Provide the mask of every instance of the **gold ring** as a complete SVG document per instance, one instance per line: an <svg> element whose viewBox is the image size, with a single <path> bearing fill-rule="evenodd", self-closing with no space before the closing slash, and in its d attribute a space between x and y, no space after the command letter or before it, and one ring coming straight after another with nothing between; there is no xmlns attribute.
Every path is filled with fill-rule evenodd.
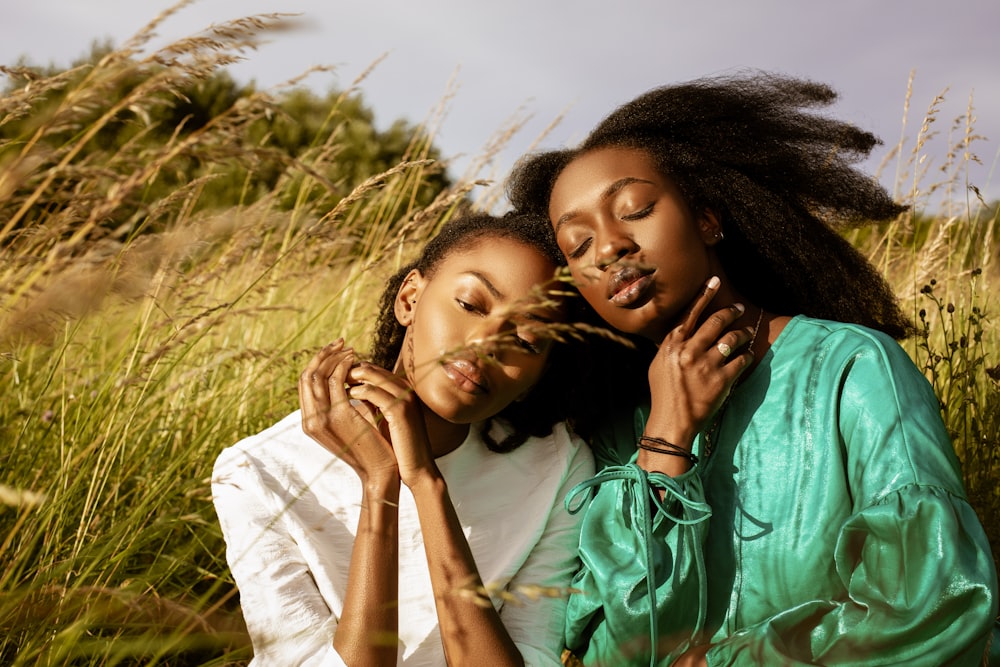
<svg viewBox="0 0 1000 667"><path fill-rule="evenodd" d="M717 346L718 351L719 351L723 358L728 358L732 352L732 347L724 342L720 342Z"/></svg>

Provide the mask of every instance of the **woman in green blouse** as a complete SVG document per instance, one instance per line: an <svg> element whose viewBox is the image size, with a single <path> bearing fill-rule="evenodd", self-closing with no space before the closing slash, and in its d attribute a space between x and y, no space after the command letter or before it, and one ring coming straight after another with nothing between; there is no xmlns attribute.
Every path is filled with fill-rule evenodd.
<svg viewBox="0 0 1000 667"><path fill-rule="evenodd" d="M585 512L580 550L584 566L574 582L567 629L568 647L588 665L974 665L984 660L997 614L997 578L988 542L963 489L959 467L930 385L897 343L914 331L879 272L837 233L851 224L891 218L903 211L878 184L853 166L879 142L875 136L843 122L807 111L836 99L828 86L777 76L758 74L703 80L652 90L612 112L579 147L528 156L516 168L508 188L514 208L547 214L576 284L597 315L615 328L655 344L639 382L649 393L623 413L610 413L592 440L601 471L566 500L573 509Z"/></svg>

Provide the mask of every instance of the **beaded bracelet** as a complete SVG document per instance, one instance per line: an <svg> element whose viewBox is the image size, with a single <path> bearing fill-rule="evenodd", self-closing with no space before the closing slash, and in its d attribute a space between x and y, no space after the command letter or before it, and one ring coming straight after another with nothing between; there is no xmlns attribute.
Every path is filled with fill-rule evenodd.
<svg viewBox="0 0 1000 667"><path fill-rule="evenodd" d="M692 464L697 464L699 459L691 452L675 444L658 437L642 435L639 439L637 446L641 449L667 455L678 456L686 459Z"/></svg>

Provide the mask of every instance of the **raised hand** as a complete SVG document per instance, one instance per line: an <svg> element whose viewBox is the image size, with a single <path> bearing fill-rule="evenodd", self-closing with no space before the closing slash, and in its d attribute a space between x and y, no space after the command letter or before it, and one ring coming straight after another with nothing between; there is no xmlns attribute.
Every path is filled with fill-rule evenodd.
<svg viewBox="0 0 1000 667"><path fill-rule="evenodd" d="M740 375L752 363L753 355L747 350L739 351L750 339L753 332L744 328L732 329L732 324L743 315L744 306L737 304L718 310L698 324L702 314L717 292L720 284L718 278L713 278L689 307L680 324L668 333L661 344L650 366L648 375L651 395L651 412L644 433L664 439L689 451L695 437L721 405L729 391Z"/></svg>
<svg viewBox="0 0 1000 667"><path fill-rule="evenodd" d="M352 402L347 389L348 377L355 360L353 349L345 348L341 339L322 349L310 362L300 376L298 386L304 432L353 468L364 481L399 477L396 457L389 441L379 430L376 417L371 408Z"/></svg>
<svg viewBox="0 0 1000 667"><path fill-rule="evenodd" d="M381 416L383 429L387 430L398 466L399 474L404 485L412 486L420 474L434 470L433 457L418 399L408 381L404 378L369 363L361 363L353 367L348 374L349 394L351 398L373 407Z"/></svg>

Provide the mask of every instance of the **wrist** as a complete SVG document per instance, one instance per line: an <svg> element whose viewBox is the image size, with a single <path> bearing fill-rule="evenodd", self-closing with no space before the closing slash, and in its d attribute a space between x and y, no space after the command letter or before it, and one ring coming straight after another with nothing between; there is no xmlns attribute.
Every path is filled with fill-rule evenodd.
<svg viewBox="0 0 1000 667"><path fill-rule="evenodd" d="M436 465L432 465L429 467L420 469L410 476L404 482L411 492L415 497L420 494L431 493L443 494L447 492L447 484Z"/></svg>
<svg viewBox="0 0 1000 667"><path fill-rule="evenodd" d="M667 455L646 450L639 448L636 460L637 465L648 472L657 472L662 473L670 477L677 477L690 471L693 465L689 460L675 456Z"/></svg>
<svg viewBox="0 0 1000 667"><path fill-rule="evenodd" d="M651 413L645 425L642 435L660 438L691 452L698 429L692 425L679 424L677 420L662 419Z"/></svg>
<svg viewBox="0 0 1000 667"><path fill-rule="evenodd" d="M367 497L374 498L382 498L393 502L398 501L401 484L398 474L381 474L376 476L371 476L363 480L363 492Z"/></svg>

